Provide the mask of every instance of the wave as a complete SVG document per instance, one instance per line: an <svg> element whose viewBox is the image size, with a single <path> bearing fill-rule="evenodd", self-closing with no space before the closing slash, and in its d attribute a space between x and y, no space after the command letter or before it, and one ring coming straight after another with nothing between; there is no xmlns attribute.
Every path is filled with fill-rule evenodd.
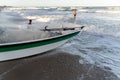
<svg viewBox="0 0 120 80"><path fill-rule="evenodd" d="M120 10L91 10L82 9L78 10L78 12L91 13L101 13L114 14L119 14L120 12Z"/></svg>
<svg viewBox="0 0 120 80"><path fill-rule="evenodd" d="M85 28L86 31L92 33L94 33L95 35L95 33L99 35L105 35L112 36L118 38L120 38L120 31L119 33L120 27L119 26L115 27L116 26L110 27L103 27L92 25L90 26Z"/></svg>
<svg viewBox="0 0 120 80"><path fill-rule="evenodd" d="M84 12L89 13L87 12L91 13L89 12L94 13L101 13L114 14L119 14L120 12L120 7L74 7L75 8L79 11L77 12ZM8 10L13 10L11 11L20 10L37 10L40 11L38 10L49 11L56 11L54 10L63 11L72 11L73 9L73 7L11 7L9 8L5 8Z"/></svg>
<svg viewBox="0 0 120 80"><path fill-rule="evenodd" d="M49 22L55 20L63 19L65 17L61 16L53 15L49 16L47 15L45 16L27 16L24 18L29 19L33 19L40 22Z"/></svg>
<svg viewBox="0 0 120 80"><path fill-rule="evenodd" d="M108 67L111 72L112 72L120 78L120 71L119 73L120 67L119 69L120 63L119 59L120 53L119 55L120 49L120 44L119 46L120 40L120 39L116 38L112 36L104 35L106 34L102 35L103 33L107 33L106 30L106 29L95 26L90 26L92 27L85 27L84 31L80 34L74 38L70 40L67 44L61 47L61 51L62 50L66 52L68 52L75 55L78 55L83 59L79 61L81 64L92 64L102 68L103 69L105 69L105 67Z"/></svg>

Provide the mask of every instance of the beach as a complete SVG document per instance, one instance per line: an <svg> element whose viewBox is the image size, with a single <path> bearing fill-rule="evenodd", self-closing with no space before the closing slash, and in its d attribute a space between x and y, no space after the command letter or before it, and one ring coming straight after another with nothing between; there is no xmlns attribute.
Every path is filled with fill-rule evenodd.
<svg viewBox="0 0 120 80"><path fill-rule="evenodd" d="M39 80L120 80L114 74L109 71L111 69L107 68L101 68L94 65L88 64L80 64L79 61L81 59L80 56L74 55L68 54L70 53L60 52L54 52L50 51L43 54L30 57L22 59L15 60L3 62L0 62L0 79L3 80L31 80L35 79Z"/></svg>
<svg viewBox="0 0 120 80"><path fill-rule="evenodd" d="M73 19L72 8L61 7L61 8L54 7L45 8L36 7L34 8L8 8L1 10L0 15L1 18L0 23L1 34L0 37L0 41L4 43L5 42L12 40L14 38L11 38L9 33L2 35L2 29L6 30L6 32L11 31L14 35L14 36L19 37L17 32L16 34L12 31L25 31L24 34L24 38L21 34L20 38L27 40L25 36L29 35L30 40L31 38L32 40L34 36L39 37L38 33L35 31L42 27L38 27L41 26L52 25L50 26L56 25L55 27L61 26L61 23L64 27L76 25L81 25L86 26L83 31L83 32L72 38L66 43L63 45L51 51L36 55L14 60L0 62L0 80L54 80L120 80L120 44L120 14L119 7L117 10L113 8L107 7L93 7L89 8L87 7L83 8L81 7L77 7L77 12L76 19ZM33 23L31 24L34 24L38 26L33 26L28 28L28 21L29 19L33 19ZM29 30L31 31L31 33L26 31Z"/></svg>

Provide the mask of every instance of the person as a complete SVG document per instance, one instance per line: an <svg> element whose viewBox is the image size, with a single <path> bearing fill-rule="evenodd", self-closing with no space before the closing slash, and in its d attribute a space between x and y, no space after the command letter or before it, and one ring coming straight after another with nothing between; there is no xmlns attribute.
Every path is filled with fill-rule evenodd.
<svg viewBox="0 0 120 80"><path fill-rule="evenodd" d="M29 23L27 24L31 25L32 23L32 19L29 19Z"/></svg>
<svg viewBox="0 0 120 80"><path fill-rule="evenodd" d="M29 19L29 21L27 27L29 30L31 28L32 24L32 19Z"/></svg>
<svg viewBox="0 0 120 80"><path fill-rule="evenodd" d="M73 18L76 19L77 13L77 9L73 9Z"/></svg>

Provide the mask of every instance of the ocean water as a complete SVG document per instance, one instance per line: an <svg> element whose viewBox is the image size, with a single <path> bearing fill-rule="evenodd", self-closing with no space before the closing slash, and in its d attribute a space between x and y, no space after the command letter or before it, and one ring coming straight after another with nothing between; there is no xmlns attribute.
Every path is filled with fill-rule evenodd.
<svg viewBox="0 0 120 80"><path fill-rule="evenodd" d="M64 51L70 54L77 55L79 55L82 59L79 60L79 63L82 64L91 64L99 67L103 69L108 68L110 72L114 73L120 80L120 7L106 7L90 8L86 7L86 8L77 7L77 15L76 19L73 19L72 10L71 8L59 8L55 7L49 8L40 8L36 7L38 8L25 8L27 9L19 8L9 8L2 10L1 9L0 16L3 19L0 19L0 27L4 27L14 29L26 29L26 24L28 23L28 19L33 19L33 24L39 24L37 23L48 24L61 24L68 23L82 25L86 26L81 34L71 39L64 45L56 49L56 51Z"/></svg>

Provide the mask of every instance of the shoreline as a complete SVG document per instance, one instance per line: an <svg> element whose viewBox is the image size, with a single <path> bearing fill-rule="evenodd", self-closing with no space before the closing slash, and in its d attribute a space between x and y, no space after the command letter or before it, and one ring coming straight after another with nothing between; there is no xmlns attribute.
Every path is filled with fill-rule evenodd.
<svg viewBox="0 0 120 80"><path fill-rule="evenodd" d="M15 60L3 62L0 62L0 79L5 80L32 80L36 79L45 80L78 80L120 80L112 73L111 73L109 68L103 69L100 68L94 65L88 64L80 64L79 61L81 59L80 56L74 55L68 54L70 53L62 52L56 52L50 51L48 52L41 54L43 55L38 55L26 58Z"/></svg>

